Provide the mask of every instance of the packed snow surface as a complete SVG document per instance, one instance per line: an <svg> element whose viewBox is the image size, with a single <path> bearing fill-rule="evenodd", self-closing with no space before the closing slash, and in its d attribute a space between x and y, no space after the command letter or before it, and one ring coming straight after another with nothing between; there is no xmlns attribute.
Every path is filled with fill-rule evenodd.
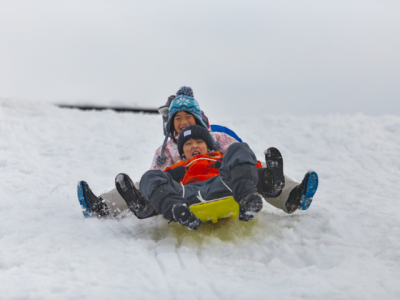
<svg viewBox="0 0 400 300"><path fill-rule="evenodd" d="M249 115L234 119L226 116L210 122L230 127L253 149L259 159L263 160L263 151L273 145L283 153L286 174L299 182L310 168L319 174L319 188L309 209L289 215L265 203L263 210L249 223L229 219L203 225L196 231L190 231L159 216L140 221L129 212L113 219L84 218L77 197L76 186L78 181L86 180L96 195L114 188L115 175L124 172L137 181L149 167L155 150L163 141L161 117L153 115L61 109L46 103L35 103L16 100L0 100L0 200L0 299L400 299L400 116L369 117L362 114L350 115L307 116L269 115L256 119Z"/></svg>

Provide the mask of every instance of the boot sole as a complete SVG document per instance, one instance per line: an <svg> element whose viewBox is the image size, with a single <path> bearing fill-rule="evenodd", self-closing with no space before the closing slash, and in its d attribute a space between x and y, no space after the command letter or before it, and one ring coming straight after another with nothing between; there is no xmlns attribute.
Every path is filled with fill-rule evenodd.
<svg viewBox="0 0 400 300"><path fill-rule="evenodd" d="M249 199L246 203L246 211L249 212L257 213L261 211L263 207L263 204L260 196L257 194Z"/></svg>
<svg viewBox="0 0 400 300"><path fill-rule="evenodd" d="M115 180L115 184L118 192L125 201L129 209L134 213L137 218L142 219L148 218L157 215L153 208L146 204L144 210L137 210L134 208L138 206L135 193L136 188L128 175L123 173L121 173L116 176Z"/></svg>
<svg viewBox="0 0 400 300"><path fill-rule="evenodd" d="M300 207L303 211L309 208L311 204L318 187L318 176L316 172L314 171L310 171L308 172L307 172L305 176L306 176L303 184L303 188L301 197L300 202Z"/></svg>
<svg viewBox="0 0 400 300"><path fill-rule="evenodd" d="M271 172L276 188L278 191L275 193L271 193L264 196L273 197L278 197L281 193L282 190L285 185L285 181L283 167L284 167L283 163L283 159L281 154L279 150L276 148L272 147L267 149L264 153L267 166Z"/></svg>
<svg viewBox="0 0 400 300"><path fill-rule="evenodd" d="M116 176L115 180L115 184L118 192L125 201L127 204L130 210L134 212L139 205L134 192L134 186L132 181L128 175L123 173L121 173Z"/></svg>
<svg viewBox="0 0 400 300"><path fill-rule="evenodd" d="M173 217L176 222L181 225L186 227L190 230L197 230L203 222L200 219L193 215L193 214L188 207L182 205L182 206L177 207L173 207L172 212Z"/></svg>
<svg viewBox="0 0 400 300"><path fill-rule="evenodd" d="M77 190L78 198L81 206L83 215L87 218L92 216L93 214L93 210L88 200L87 191L87 183L84 181L80 181L79 183L78 181Z"/></svg>
<svg viewBox="0 0 400 300"><path fill-rule="evenodd" d="M252 195L246 202L242 208L240 204L239 207L240 207L239 220L244 221L251 221L254 217L254 215L262 210L263 206L262 198L261 195L257 194L256 195Z"/></svg>

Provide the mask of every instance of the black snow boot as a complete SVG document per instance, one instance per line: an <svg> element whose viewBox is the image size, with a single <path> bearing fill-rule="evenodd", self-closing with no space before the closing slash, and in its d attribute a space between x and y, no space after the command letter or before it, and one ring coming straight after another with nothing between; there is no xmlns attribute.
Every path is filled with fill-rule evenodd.
<svg viewBox="0 0 400 300"><path fill-rule="evenodd" d="M115 180L115 184L118 192L125 201L130 210L140 219L148 218L157 214L151 206L147 205L143 196L140 191L136 188L131 179L127 174L121 173L116 176Z"/></svg>
<svg viewBox="0 0 400 300"><path fill-rule="evenodd" d="M278 149L272 147L264 151L267 168L263 169L258 169L259 173L259 180L258 189L259 193L268 198L274 198L280 195L285 184L285 181L283 169L283 161L282 156Z"/></svg>
<svg viewBox="0 0 400 300"><path fill-rule="evenodd" d="M253 219L255 214L262 210L263 204L261 195L255 192L248 195L244 198L239 201L239 220L244 221L249 221Z"/></svg>
<svg viewBox="0 0 400 300"><path fill-rule="evenodd" d="M172 208L172 212L173 220L177 222L179 224L183 226L185 226L190 230L196 230L199 228L202 223L202 221L193 214L187 206L186 204L177 203L175 204L174 204Z"/></svg>
<svg viewBox="0 0 400 300"><path fill-rule="evenodd" d="M239 206L239 220L244 221L249 221L253 219L255 214L261 210L263 206L261 194L257 193L258 175L258 170L255 165L249 164L242 164L234 167L231 171L231 175L232 191L234 199L238 202Z"/></svg>
<svg viewBox="0 0 400 300"><path fill-rule="evenodd" d="M299 209L304 210L308 209L311 204L314 195L318 187L318 177L317 173L313 171L308 171L305 175L301 183L294 188L290 193L288 199L285 204L288 213L292 213Z"/></svg>
<svg viewBox="0 0 400 300"><path fill-rule="evenodd" d="M95 196L85 181L79 181L77 188L78 197L81 207L82 207L82 211L85 217L89 217L95 215L101 217L109 215L109 211L108 207L102 198Z"/></svg>

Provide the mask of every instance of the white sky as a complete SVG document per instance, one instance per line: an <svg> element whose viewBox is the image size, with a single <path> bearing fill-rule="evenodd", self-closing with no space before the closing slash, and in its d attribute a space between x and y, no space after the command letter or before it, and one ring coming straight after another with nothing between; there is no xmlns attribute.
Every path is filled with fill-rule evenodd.
<svg viewBox="0 0 400 300"><path fill-rule="evenodd" d="M292 1L288 0L272 1L220 1L216 0L194 1L117 1L10 1L0 0L0 98L49 101L56 103L84 103L122 105L160 106L183 85L190 85L202 108L210 116L215 117L221 114L296 114L363 113L371 115L392 114L400 115L400 1Z"/></svg>

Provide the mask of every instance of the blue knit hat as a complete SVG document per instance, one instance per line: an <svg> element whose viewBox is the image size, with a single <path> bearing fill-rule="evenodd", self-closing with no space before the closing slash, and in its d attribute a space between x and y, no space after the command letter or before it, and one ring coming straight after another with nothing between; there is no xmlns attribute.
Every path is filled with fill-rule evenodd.
<svg viewBox="0 0 400 300"><path fill-rule="evenodd" d="M171 134L168 129L168 128L173 120L176 113L180 111L185 111L192 114L198 122L198 124L202 126L208 130L208 126L204 123L200 107L196 99L194 99L193 91L190 87L182 86L178 91L175 98L172 101L169 107L168 116L168 120L165 125L165 129L166 135L160 156L158 156L156 162L158 166L162 166L166 161L166 157L164 156L164 152L167 141Z"/></svg>

